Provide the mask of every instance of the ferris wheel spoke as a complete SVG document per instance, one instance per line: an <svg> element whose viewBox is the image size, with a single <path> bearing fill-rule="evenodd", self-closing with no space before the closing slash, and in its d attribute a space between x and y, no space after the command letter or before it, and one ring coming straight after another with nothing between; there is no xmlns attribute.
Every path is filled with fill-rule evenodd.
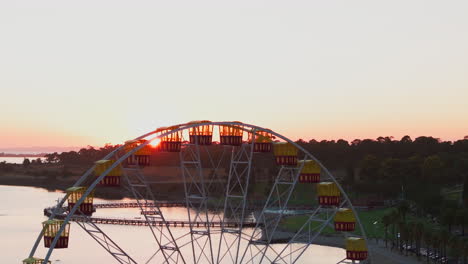
<svg viewBox="0 0 468 264"><path fill-rule="evenodd" d="M262 240L261 242L265 244L260 260L260 264L266 256L267 251L275 233L279 223L287 208L288 203L299 177L303 165L296 167L288 167L282 166L279 171L274 183L273 187L257 221L256 227L251 237L251 241L258 240Z"/></svg>
<svg viewBox="0 0 468 264"><path fill-rule="evenodd" d="M224 224L228 218L234 219L237 226L236 228L229 228L222 226L218 249L217 262L218 263L229 253L232 263L237 263L238 261L240 247L241 235L245 219L245 213L252 163L254 143L250 144L242 144L238 149L232 148L230 169L227 182L225 198L224 199L223 222ZM232 243L228 243L225 236L233 237L232 234L237 234ZM222 243L223 240L225 244Z"/></svg>
<svg viewBox="0 0 468 264"><path fill-rule="evenodd" d="M210 194L212 189L218 187L216 184L221 185L221 187L224 187L224 184L221 184L224 182L222 178L218 173L220 169L225 156L226 150L227 148L223 147L223 150L219 158L216 162L208 149L205 145L204 149L207 154L209 161L210 164L213 169L213 174L210 180L207 184L207 192ZM213 188L212 185L216 185Z"/></svg>
<svg viewBox="0 0 468 264"><path fill-rule="evenodd" d="M207 204L207 195L206 184L200 157L200 146L197 144L188 144L181 150L180 155L181 165L184 184L186 203L191 239L193 262L198 264L203 255L208 263L214 263L213 256L213 251L211 239L211 225L209 220ZM201 227L198 224L196 228L194 224L200 222L203 223ZM208 256L205 251L207 244L209 253ZM199 240L204 240L201 245ZM199 140L197 136L195 140Z"/></svg>
<svg viewBox="0 0 468 264"><path fill-rule="evenodd" d="M282 258L281 255L282 253L286 251L287 247L292 243L293 243L297 240L298 240L301 235L304 234L304 230L308 227L322 207L320 206L314 210L307 220L294 235L288 242L280 252L278 253L273 262L275 262L278 258ZM316 227L313 229L318 228L320 227ZM314 230L312 229L313 230L309 230L309 232ZM309 242L312 243L312 241Z"/></svg>
<svg viewBox="0 0 468 264"><path fill-rule="evenodd" d="M255 263L262 263L265 257L268 262L269 263L273 263L271 258L269 256L265 255L265 248L260 247L260 245L251 244L249 248L250 248L251 253L250 255L250 259L246 259L248 260L244 262L242 262L242 258L240 263L250 263L248 262ZM253 254L252 252L252 248L255 248L257 251L257 253ZM261 259L258 259L259 258Z"/></svg>
<svg viewBox="0 0 468 264"><path fill-rule="evenodd" d="M168 257L170 259L175 261L172 263L179 263L178 261L180 254L176 254L178 253L176 251L172 251L172 253L171 251ZM174 258L175 256L175 260Z"/></svg>
<svg viewBox="0 0 468 264"><path fill-rule="evenodd" d="M203 254L200 254L197 261L198 264L200 260L202 255L208 260L210 259L206 254L205 249L209 240L205 239L203 245L203 246L200 244L198 239L194 241L197 243L198 247L202 253Z"/></svg>
<svg viewBox="0 0 468 264"><path fill-rule="evenodd" d="M283 249L277 256L277 258L281 256L286 250L288 245L295 244L302 244L302 246L282 257L286 258L289 257L293 259L291 263L295 263L297 260L312 243L325 227L329 225L334 217L339 208L343 207L348 201L343 201L339 206L333 209L333 213L329 215L327 214L326 219L319 225L310 229L311 224L317 220L315 217L322 207L320 205L314 213L310 215L308 219L295 234L288 242L288 243ZM297 252L298 253L295 257L293 254ZM308 230L305 229L309 226Z"/></svg>
<svg viewBox="0 0 468 264"><path fill-rule="evenodd" d="M120 263L136 264L137 262L132 258L123 250L103 231L95 224L82 218L82 221L76 221L77 224L100 245Z"/></svg>
<svg viewBox="0 0 468 264"><path fill-rule="evenodd" d="M157 249L157 251L144 263L146 264L150 263L153 258L156 257L156 256L160 251L161 253L161 249Z"/></svg>
<svg viewBox="0 0 468 264"><path fill-rule="evenodd" d="M166 263L176 263L172 257L171 257L175 251L177 255L181 255L180 260L185 263L184 259L165 219L163 214L158 205L152 192L150 187L138 166L128 168L123 168L123 174L128 186L136 201L153 236L164 258ZM153 210L152 215L148 215L145 210L151 206L152 210ZM163 223L158 226L155 220L159 220Z"/></svg>
<svg viewBox="0 0 468 264"><path fill-rule="evenodd" d="M200 263L200 259L201 259L203 255L208 262L210 260L210 257L207 256L205 250L204 251L207 242L209 241L207 240L205 240L205 242L203 246L201 246L198 239L194 241L196 242L201 253L201 254L198 255L198 258L196 262L194 263Z"/></svg>
<svg viewBox="0 0 468 264"><path fill-rule="evenodd" d="M190 236L191 235L190 233L186 233L186 234L180 236L175 239L178 242ZM161 252L161 250L159 249L144 263L150 263L150 262L157 254ZM191 245L192 241L191 240L187 242L182 243L184 244L179 244L179 248L181 249L188 245ZM202 238L203 237L197 237L199 238L195 238L195 240L198 240ZM163 245L163 246L167 246L171 244L169 242L168 244Z"/></svg>
<svg viewBox="0 0 468 264"><path fill-rule="evenodd" d="M306 244L299 248L294 251L290 252L287 256L284 257L291 257L292 261L289 263L294 264L300 258L305 251L312 243L315 239L322 231L331 221L333 218L334 217L330 217L328 220L321 225L319 230L316 232L315 233L311 239L310 237ZM298 253L295 257L294 255L297 251Z"/></svg>
<svg viewBox="0 0 468 264"><path fill-rule="evenodd" d="M226 238L226 236L223 236L222 240L227 248L224 253L221 257L218 254L218 259L217 263L221 263L224 258L228 253L231 258L231 260L234 264L235 262L235 258L232 254L231 250L230 250L234 245L239 238L238 237L234 237L233 241L230 244Z"/></svg>
<svg viewBox="0 0 468 264"><path fill-rule="evenodd" d="M208 157L210 165L213 169L211 177L208 179L206 188L207 194L207 198L210 202L211 208L214 212L220 211L224 204L224 199L219 199L220 195L225 193L226 185L226 180L219 172L226 155L226 149L230 149L228 146L224 146L223 145L221 155L216 161L206 146L205 145L204 149ZM217 213L212 213L210 218L210 222L214 222L217 221L222 222L223 218L221 214Z"/></svg>
<svg viewBox="0 0 468 264"><path fill-rule="evenodd" d="M159 235L159 237L155 237L161 244L166 243L162 245L166 248L169 248L174 244L170 236L164 232L163 227L169 225L163 219L159 226L152 220L153 216L143 214L148 227L153 230L154 229L156 230L155 235ZM156 215L161 215L162 213L158 206L158 208L154 209L156 203L152 201L150 201L135 188L131 188L126 186L123 187L135 196L134 197L141 212L144 212L145 208L151 207L156 211Z"/></svg>

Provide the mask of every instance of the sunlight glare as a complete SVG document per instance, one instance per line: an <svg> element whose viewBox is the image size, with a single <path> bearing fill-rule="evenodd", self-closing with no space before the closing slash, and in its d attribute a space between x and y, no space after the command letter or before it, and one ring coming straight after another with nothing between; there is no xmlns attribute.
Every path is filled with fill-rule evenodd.
<svg viewBox="0 0 468 264"><path fill-rule="evenodd" d="M150 144L151 146L156 147L160 144L161 139L157 138L153 140Z"/></svg>

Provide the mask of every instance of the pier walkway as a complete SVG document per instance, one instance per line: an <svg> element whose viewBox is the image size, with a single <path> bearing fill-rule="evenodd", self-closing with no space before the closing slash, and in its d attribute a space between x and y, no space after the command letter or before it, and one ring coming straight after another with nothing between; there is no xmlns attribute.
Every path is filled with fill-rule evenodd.
<svg viewBox="0 0 468 264"><path fill-rule="evenodd" d="M143 208L146 209L141 211L142 216L133 218L105 217L88 217L76 215L71 218L72 221L84 221L99 224L126 225L141 226L148 226L149 224L153 226L161 226L165 223L153 213L155 211L150 209L156 206L163 207L185 207L186 205L185 201L158 201L157 203L149 202L144 204ZM166 225L174 227L189 227L191 223L193 227L209 227L232 228L240 227L237 222L224 222L220 221L200 222L190 222L187 220L174 220L166 220ZM93 205L95 209L129 208L140 208L139 204L135 201L129 201L125 202L96 203ZM310 210L314 209L313 206L294 206L288 207L288 211L298 211L294 214L306 213ZM243 222L243 227L256 227L256 222L252 219L248 219ZM251 204L245 209L252 210L261 210L264 205L255 204ZM63 206L62 213L56 215L56 219L65 219L67 208ZM44 209L44 216L50 216L54 208L48 208ZM147 221L146 222L144 215L153 220Z"/></svg>
<svg viewBox="0 0 468 264"><path fill-rule="evenodd" d="M93 207L97 209L100 208L138 208L140 207L137 202L113 202L109 203L94 203ZM185 207L187 202L183 201L161 201L156 203L160 207ZM298 210L296 211L305 210L312 210L316 208L316 206L300 205L294 206L288 206L288 210ZM251 210L259 210L263 209L264 204L251 204L246 206L246 209ZM145 203L143 207L154 207L155 203L154 202Z"/></svg>
<svg viewBox="0 0 468 264"><path fill-rule="evenodd" d="M125 225L142 226L148 226L148 224L155 226L163 226L164 222L156 217L148 217L154 219L147 222L144 217L127 218L109 217L89 217L77 215L76 216L72 216L71 221L88 222L99 224ZM191 223L193 227L206 227L208 226L213 227L228 228L239 227L239 224L236 222L224 222L220 221L202 222L190 222L187 220L166 220L166 225L174 227L189 227ZM256 222L251 220L247 220L243 222L243 227L256 227ZM53 208L47 208L43 210L45 216L51 216ZM65 219L67 213L64 213L55 215L55 219Z"/></svg>

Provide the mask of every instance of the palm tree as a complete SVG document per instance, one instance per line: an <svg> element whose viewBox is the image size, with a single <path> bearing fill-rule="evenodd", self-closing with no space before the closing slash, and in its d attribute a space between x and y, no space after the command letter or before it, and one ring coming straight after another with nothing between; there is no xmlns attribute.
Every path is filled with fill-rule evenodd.
<svg viewBox="0 0 468 264"><path fill-rule="evenodd" d="M407 237L406 241L407 247L406 255L407 255L412 252L411 250L413 247L414 228L414 223L409 223L407 224L406 225L406 233Z"/></svg>
<svg viewBox="0 0 468 264"><path fill-rule="evenodd" d="M441 229L439 232L440 244L441 257L446 257L447 255L447 246L450 240L451 236L451 232L445 229Z"/></svg>
<svg viewBox="0 0 468 264"><path fill-rule="evenodd" d="M465 234L465 227L468 223L468 209L465 208L461 210L462 212L463 217L462 220L463 218L463 223L461 224L462 232L462 236L466 235Z"/></svg>
<svg viewBox="0 0 468 264"><path fill-rule="evenodd" d="M408 229L405 223L401 221L398 224L399 234L400 232L399 241L400 241L399 245L400 253L403 253L403 249L405 249L406 251L408 244L407 246L408 234Z"/></svg>
<svg viewBox="0 0 468 264"><path fill-rule="evenodd" d="M392 210L390 214L390 221L392 225L392 249L396 246L398 249L398 244L397 229L397 225L400 219L400 216L397 210Z"/></svg>
<svg viewBox="0 0 468 264"><path fill-rule="evenodd" d="M466 209L457 209L455 213L454 224L455 224L461 227L462 232L462 236L464 236L465 230L465 224L468 220L468 210Z"/></svg>
<svg viewBox="0 0 468 264"><path fill-rule="evenodd" d="M406 216L409 210L410 209L409 204L406 200L404 200L400 202L397 208L398 211L400 215L403 219L403 220L406 224Z"/></svg>
<svg viewBox="0 0 468 264"><path fill-rule="evenodd" d="M413 234L415 242L416 252L417 257L420 258L420 254L421 242L423 235L424 230L424 226L422 222L418 221L414 223L413 230Z"/></svg>
<svg viewBox="0 0 468 264"><path fill-rule="evenodd" d="M460 256L463 254L463 241L457 237L456 236L452 236L450 239L449 243L449 247L451 250L451 256L452 254L455 260L455 263L459 263Z"/></svg>
<svg viewBox="0 0 468 264"><path fill-rule="evenodd" d="M425 228L423 231L423 239L425 244L426 250L426 262L429 263L429 254L431 250L430 251L432 244L433 246L433 238L434 240L433 231L429 228Z"/></svg>
<svg viewBox="0 0 468 264"><path fill-rule="evenodd" d="M388 241L387 237L388 233L388 228L391 224L392 223L391 220L392 220L390 214L388 213L382 217L381 221L384 226L384 231L385 247L387 247L387 243Z"/></svg>
<svg viewBox="0 0 468 264"><path fill-rule="evenodd" d="M464 239L462 243L463 249L462 254L463 252L463 264L467 264L468 262L468 240L466 239Z"/></svg>
<svg viewBox="0 0 468 264"><path fill-rule="evenodd" d="M436 263L438 262L441 256L441 236L440 232L435 231L433 234L432 241L433 254L436 259L435 258Z"/></svg>

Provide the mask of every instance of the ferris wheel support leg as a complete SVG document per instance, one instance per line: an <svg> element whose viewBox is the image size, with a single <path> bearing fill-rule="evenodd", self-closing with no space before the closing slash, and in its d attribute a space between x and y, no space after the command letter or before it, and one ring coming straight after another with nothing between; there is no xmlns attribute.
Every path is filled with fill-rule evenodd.
<svg viewBox="0 0 468 264"><path fill-rule="evenodd" d="M346 263L343 261L346 261L346 258L343 259L338 262L337 263L337 264L341 264Z"/></svg>
<svg viewBox="0 0 468 264"><path fill-rule="evenodd" d="M259 263L261 264L267 253L274 235L281 219L283 217L284 213L287 208L289 201L296 185L303 165L299 166L301 167L295 168L287 168L286 171L289 172L285 175L280 175L280 179L277 183L276 187L278 192L280 192L279 188L282 188L279 186L286 186L287 189L286 194L286 200L281 202L282 195L279 193L278 198L279 203L278 203L280 210L279 214L275 215L273 221L265 221L265 230L272 228L268 230L266 246L264 247L262 256ZM264 214L264 219L266 219Z"/></svg>
<svg viewBox="0 0 468 264"><path fill-rule="evenodd" d="M321 207L320 205L319 207L314 210L307 220L301 227L288 242L278 254L273 261L275 263L280 258L285 258L280 256L287 250L287 249L289 245L297 241L300 236L300 235L304 230L311 222L318 212L320 211ZM313 241L315 237L309 237L308 241L307 242L311 244ZM322 229L319 230L319 231L320 232Z"/></svg>
<svg viewBox="0 0 468 264"><path fill-rule="evenodd" d="M254 256L254 253L253 253L251 244L253 243L255 239L259 239L261 235L262 230L261 229L261 217L266 209L268 205L268 201L272 200L271 199L274 194L275 190L276 189L272 188L267 199L267 202L262 209L260 217L259 216L257 220L256 218L256 224L252 233L249 240L249 244L245 248L241 258L240 263L244 263L243 261L249 251L251 256ZM277 177L276 176L274 185L275 187L278 181L279 177L279 175L282 173L283 167L281 167ZM252 258L245 263L247 263L250 261L254 262L253 261L253 257L250 257ZM258 230L260 230L260 234L259 235Z"/></svg>
<svg viewBox="0 0 468 264"><path fill-rule="evenodd" d="M273 187L259 217L254 231L251 237L251 244L254 239L259 239L259 235L258 230L260 230L260 224L263 224L263 233L265 247L261 251L261 255L259 263L261 263L265 257L269 259L266 255L279 223L284 214L294 189L298 181L299 176L303 166L303 164L298 167L286 167L282 166L277 176ZM279 212L275 214L271 214L273 219L267 219L266 211L269 208L278 208ZM251 246L250 243L244 251L241 261L242 262L245 257L247 250ZM281 190L283 185L286 190Z"/></svg>
<svg viewBox="0 0 468 264"><path fill-rule="evenodd" d="M88 222L85 218L83 222L77 220L77 224L89 235L109 253L120 263L125 264L137 264L137 262L132 258L121 248L104 232L95 224L91 222Z"/></svg>
<svg viewBox="0 0 468 264"><path fill-rule="evenodd" d="M200 154L200 146L195 141L195 144L188 144L180 153L181 167L184 183L184 187L189 224L191 239L193 262L195 264L199 263L200 259L208 263L214 263L213 248L211 238L211 223L208 214L207 202L208 202L204 176ZM199 227L195 227L195 222L204 222L205 224ZM207 243L208 245L209 255L205 253ZM205 239L200 238L205 237Z"/></svg>
<svg viewBox="0 0 468 264"><path fill-rule="evenodd" d="M291 263L295 263L302 255L313 242L320 234L325 227L329 226L337 211L340 208L345 204L345 200L341 205L333 209L334 212L330 215L326 215L326 220L317 228L311 229L313 230L308 230L308 233L317 229L314 233L312 237L309 237L306 241L305 245L301 248L297 249L282 257L281 256L286 250L288 246L294 243L305 243L300 237L304 237L304 230L308 225L314 221L314 216L320 211L321 207L320 205L314 212L295 234L288 242L286 246L283 249L278 255L275 260L279 258L285 258L289 257L292 258ZM293 254L297 252L300 252L294 258Z"/></svg>
<svg viewBox="0 0 468 264"><path fill-rule="evenodd" d="M316 232L312 238L301 251L296 258L295 257L291 263L292 264L296 263L296 262L302 255L305 251L312 243L329 223L330 223L333 218L334 217L329 217L326 222L325 222L321 225L319 230ZM335 211L336 212L337 208Z"/></svg>
<svg viewBox="0 0 468 264"><path fill-rule="evenodd" d="M149 185L137 165L135 168L123 168L123 173L130 190L135 198L140 209L143 213L148 207L152 207L154 211L154 216L150 216L145 213L143 215L159 248L159 250L162 254L165 260L165 263L177 263L179 257L181 262L185 263L184 259L169 227L160 208L157 203ZM158 218L163 224L159 226L155 224L152 218ZM172 259L174 254L176 254L176 260Z"/></svg>
<svg viewBox="0 0 468 264"><path fill-rule="evenodd" d="M253 156L254 142L251 144L244 144L236 151L235 147L232 150L231 161L224 203L223 218L223 224L228 219L227 215L235 220L237 228L230 228L222 227L221 232L216 263L220 263L228 253L230 254L232 263L237 263L239 258L240 243L244 221L247 198L251 172L252 160ZM227 237L232 237L233 239L230 243ZM223 252L224 245L226 248L226 252Z"/></svg>

